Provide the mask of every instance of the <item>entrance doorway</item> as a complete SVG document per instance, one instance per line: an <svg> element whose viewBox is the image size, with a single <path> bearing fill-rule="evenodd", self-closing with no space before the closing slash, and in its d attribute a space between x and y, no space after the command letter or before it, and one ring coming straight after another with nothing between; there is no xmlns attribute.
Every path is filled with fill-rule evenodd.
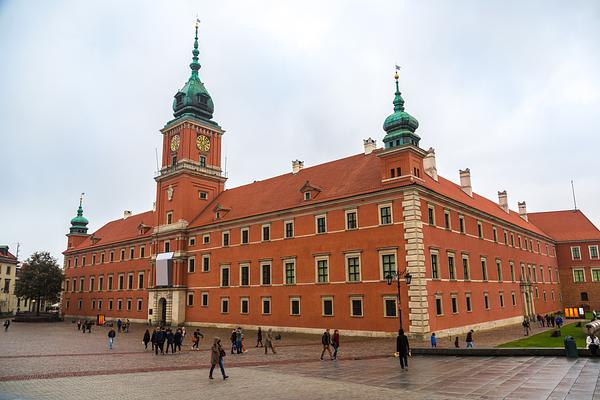
<svg viewBox="0 0 600 400"><path fill-rule="evenodd" d="M167 307L167 302L165 298L160 298L158 304L158 309L159 313L158 318L159 325L162 326L166 325Z"/></svg>

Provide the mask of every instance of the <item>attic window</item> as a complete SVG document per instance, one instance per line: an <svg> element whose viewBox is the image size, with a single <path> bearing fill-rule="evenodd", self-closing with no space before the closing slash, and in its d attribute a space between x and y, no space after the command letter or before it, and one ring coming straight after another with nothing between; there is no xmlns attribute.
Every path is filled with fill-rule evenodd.
<svg viewBox="0 0 600 400"><path fill-rule="evenodd" d="M208 197L208 193L205 191L199 191L199 198L202 200L206 200Z"/></svg>
<svg viewBox="0 0 600 400"><path fill-rule="evenodd" d="M178 93L176 96L176 105L182 105L183 94L182 93Z"/></svg>
<svg viewBox="0 0 600 400"><path fill-rule="evenodd" d="M393 169L390 169L390 174L391 178L394 178L395 176L395 169L391 168Z"/></svg>
<svg viewBox="0 0 600 400"><path fill-rule="evenodd" d="M216 219L220 219L220 212L216 212Z"/></svg>
<svg viewBox="0 0 600 400"><path fill-rule="evenodd" d="M309 192L305 192L304 195L304 199L306 200L310 200L311 198L311 193Z"/></svg>

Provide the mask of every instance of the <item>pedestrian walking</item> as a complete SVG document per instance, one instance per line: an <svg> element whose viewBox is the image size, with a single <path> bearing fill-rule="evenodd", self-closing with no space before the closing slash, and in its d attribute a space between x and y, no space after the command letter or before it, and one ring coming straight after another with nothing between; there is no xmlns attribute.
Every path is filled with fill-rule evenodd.
<svg viewBox="0 0 600 400"><path fill-rule="evenodd" d="M524 331L524 336L529 336L530 326L529 320L526 318L525 317L522 323L522 324Z"/></svg>
<svg viewBox="0 0 600 400"><path fill-rule="evenodd" d="M437 346L437 339L435 333L436 332L433 332L430 337L431 345L432 348L436 348Z"/></svg>
<svg viewBox="0 0 600 400"><path fill-rule="evenodd" d="M242 354L242 338L243 336L241 327L238 327L236 331L235 344L235 346L237 354Z"/></svg>
<svg viewBox="0 0 600 400"><path fill-rule="evenodd" d="M337 360L337 355L340 343L340 335L338 330L336 329L335 329L331 340L332 346L334 349L333 356L333 360Z"/></svg>
<svg viewBox="0 0 600 400"><path fill-rule="evenodd" d="M235 329L234 329L230 337L231 345L231 354L234 354L236 351L236 347L237 333Z"/></svg>
<svg viewBox="0 0 600 400"><path fill-rule="evenodd" d="M592 356L596 356L600 347L600 340L594 334L590 334L586 339L586 348L589 349Z"/></svg>
<svg viewBox="0 0 600 400"><path fill-rule="evenodd" d="M121 333L121 329L123 324L122 320L119 318L117 322L117 330L120 334Z"/></svg>
<svg viewBox="0 0 600 400"><path fill-rule="evenodd" d="M147 350L148 346L148 342L149 343L151 338L149 330L147 329L144 334L143 338L143 342L145 346L145 349L143 350Z"/></svg>
<svg viewBox="0 0 600 400"><path fill-rule="evenodd" d="M330 329L326 329L322 336L322 343L323 347L320 359L323 360L324 353L327 351L329 354L331 360L333 360L333 358L332 353L330 348L331 342L331 336L329 330Z"/></svg>
<svg viewBox="0 0 600 400"><path fill-rule="evenodd" d="M181 329L179 329L175 332L174 339L174 350L178 350L180 353L182 350L182 345L183 337Z"/></svg>
<svg viewBox="0 0 600 400"><path fill-rule="evenodd" d="M214 339L213 345L211 349L211 366L209 374L209 379L214 379L212 375L215 368L218 363L219 366L224 380L228 378L225 372L224 367L224 358L226 353L221 344L220 338L216 337Z"/></svg>
<svg viewBox="0 0 600 400"><path fill-rule="evenodd" d="M170 348L173 355L175 351L174 343L175 339L175 338L173 333L171 329L169 328L166 333L166 338L167 344L165 352L166 355L168 352Z"/></svg>
<svg viewBox="0 0 600 400"><path fill-rule="evenodd" d="M155 349L156 347L157 349L156 342L156 337L157 331L155 327L151 335L150 342L151 340L152 350L154 353Z"/></svg>
<svg viewBox="0 0 600 400"><path fill-rule="evenodd" d="M559 329L560 329L564 322L563 318L559 315L556 318L556 324Z"/></svg>
<svg viewBox="0 0 600 400"><path fill-rule="evenodd" d="M261 327L258 327L257 336L257 342L255 347L263 347L262 338L262 332Z"/></svg>
<svg viewBox="0 0 600 400"><path fill-rule="evenodd" d="M474 331L472 329L467 333L466 340L466 347L469 348L473 348L473 335Z"/></svg>
<svg viewBox="0 0 600 400"><path fill-rule="evenodd" d="M459 340L458 335L455 339L454 344L455 348L459 348L460 347L459 342Z"/></svg>
<svg viewBox="0 0 600 400"><path fill-rule="evenodd" d="M158 355L158 350L160 349L161 354L164 354L164 345L166 338L166 333L163 328L161 328L157 331L156 335L156 339L155 354Z"/></svg>
<svg viewBox="0 0 600 400"><path fill-rule="evenodd" d="M266 339L264 347L265 351L265 354L267 354L269 348L271 348L273 354L276 354L276 352L273 345L273 339L272 330L270 327L269 330L267 332Z"/></svg>
<svg viewBox="0 0 600 400"><path fill-rule="evenodd" d="M77 321L77 326L79 332L81 329L81 321L79 318Z"/></svg>
<svg viewBox="0 0 600 400"><path fill-rule="evenodd" d="M109 350L112 350L113 346L114 339L116 335L116 334L113 328L112 327L108 333L108 342Z"/></svg>
<svg viewBox="0 0 600 400"><path fill-rule="evenodd" d="M127 319L125 325L125 333L128 333L129 331L130 326L130 322L129 319Z"/></svg>
<svg viewBox="0 0 600 400"><path fill-rule="evenodd" d="M404 329L400 329L397 337L396 350L398 353L400 361L400 365L402 370L408 370L408 357L410 350L408 339L404 333Z"/></svg>
<svg viewBox="0 0 600 400"><path fill-rule="evenodd" d="M5 332L9 329L10 325L10 319L6 319L4 323Z"/></svg>
<svg viewBox="0 0 600 400"><path fill-rule="evenodd" d="M87 329L88 333L91 333L92 321L90 320L88 320L86 324L87 325Z"/></svg>
<svg viewBox="0 0 600 400"><path fill-rule="evenodd" d="M200 338L204 338L204 336L200 331L199 329L196 329L193 334L193 342L192 349L195 350L199 350L199 346Z"/></svg>

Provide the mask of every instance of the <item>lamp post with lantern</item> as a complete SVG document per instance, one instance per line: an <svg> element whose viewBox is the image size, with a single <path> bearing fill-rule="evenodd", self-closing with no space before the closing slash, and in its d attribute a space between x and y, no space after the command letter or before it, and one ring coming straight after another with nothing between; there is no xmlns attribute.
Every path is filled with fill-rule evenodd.
<svg viewBox="0 0 600 400"><path fill-rule="evenodd" d="M401 296L400 291L400 282L403 277L406 282L407 286L411 283L412 276L406 269L400 272L396 271L392 272L386 276L387 284L392 286L393 281L396 280L398 305L397 304L399 320L400 329L403 329L402 326Z"/></svg>

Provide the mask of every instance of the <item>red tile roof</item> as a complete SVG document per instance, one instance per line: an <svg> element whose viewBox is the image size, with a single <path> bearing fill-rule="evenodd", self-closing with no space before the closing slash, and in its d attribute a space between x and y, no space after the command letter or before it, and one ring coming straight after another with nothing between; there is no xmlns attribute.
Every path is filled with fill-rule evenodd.
<svg viewBox="0 0 600 400"><path fill-rule="evenodd" d="M219 221L223 222L265 213L288 209L293 207L388 189L394 186L381 184L380 170L381 162L378 154L383 150L379 149L369 155L360 154L306 168L295 174L290 173L265 180L226 190L214 200L213 204L205 209L200 215L190 222L190 227L204 226L215 222L214 210L216 204L231 210L223 214ZM425 174L424 182L415 181L429 189L500 219L532 232L548 237L541 229L523 219L515 212L506 213L494 202L475 193L470 197L461 190L460 186L442 177L437 182ZM305 201L300 190L307 182L321 190L313 200ZM409 180L398 185L412 184Z"/></svg>
<svg viewBox="0 0 600 400"><path fill-rule="evenodd" d="M17 259L12 253L8 252L7 255L4 255L0 254L0 261L2 262L14 264L17 264Z"/></svg>
<svg viewBox="0 0 600 400"><path fill-rule="evenodd" d="M120 219L109 222L96 231L92 235L88 237L79 245L69 251L99 246L129 240L150 236L156 223L156 216L154 211L149 211L138 214L132 215L125 219ZM144 224L150 227L145 233L141 235L138 228L140 224ZM99 239L95 244L91 238Z"/></svg>
<svg viewBox="0 0 600 400"><path fill-rule="evenodd" d="M554 211L533 213L529 213L528 217L530 221L539 227L545 232L558 241L598 240L600 240L600 232L596 226L579 210L564 210L560 211Z"/></svg>

